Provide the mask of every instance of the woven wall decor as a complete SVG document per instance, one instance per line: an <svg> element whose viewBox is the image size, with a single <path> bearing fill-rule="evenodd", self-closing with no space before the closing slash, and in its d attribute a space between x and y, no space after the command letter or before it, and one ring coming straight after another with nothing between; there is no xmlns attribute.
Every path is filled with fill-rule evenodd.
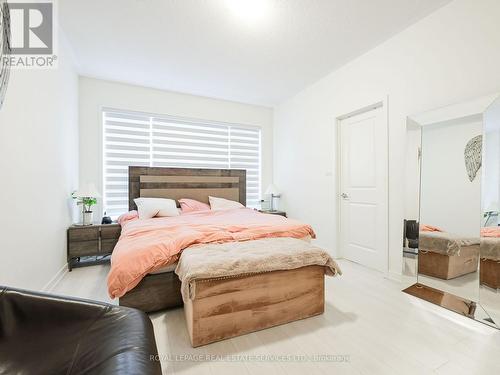
<svg viewBox="0 0 500 375"><path fill-rule="evenodd" d="M481 167L482 161L482 134L472 138L467 144L464 151L464 156L466 169L468 177L471 182L475 179L477 173Z"/></svg>

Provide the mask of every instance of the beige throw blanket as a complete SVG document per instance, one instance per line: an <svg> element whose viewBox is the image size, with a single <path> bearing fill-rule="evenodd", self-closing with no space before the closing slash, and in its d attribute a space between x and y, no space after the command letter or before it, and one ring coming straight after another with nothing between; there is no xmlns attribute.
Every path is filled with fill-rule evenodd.
<svg viewBox="0 0 500 375"><path fill-rule="evenodd" d="M185 249L180 258L175 271L182 283L181 291L184 301L195 298L195 280L247 275L272 271L296 269L305 266L316 265L325 266L325 274L332 276L342 273L336 263L326 251L316 247L305 241L291 238L267 238L256 240L215 244L198 245Z"/></svg>
<svg viewBox="0 0 500 375"><path fill-rule="evenodd" d="M424 251L428 251L451 256L460 255L460 251L462 247L477 245L480 243L479 238L470 238L462 237L446 232L431 232L419 231L419 250Z"/></svg>

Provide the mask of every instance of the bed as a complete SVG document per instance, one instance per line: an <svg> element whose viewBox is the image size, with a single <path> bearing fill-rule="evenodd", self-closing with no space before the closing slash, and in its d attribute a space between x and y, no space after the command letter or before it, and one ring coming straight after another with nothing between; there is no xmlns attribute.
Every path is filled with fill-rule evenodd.
<svg viewBox="0 0 500 375"><path fill-rule="evenodd" d="M189 198L208 203L208 196L211 195L237 201L246 206L246 171L240 170L163 168L159 167L143 167L129 166L129 211L137 209L133 199L141 197L152 197L177 199ZM175 268L174 264L144 277L138 285L119 298L119 305L141 309L146 312L151 312L183 306L182 297L180 291L181 285L180 280L174 272Z"/></svg>
<svg viewBox="0 0 500 375"><path fill-rule="evenodd" d="M146 312L151 312L181 306L186 302L186 313L193 346L200 345L256 330L322 313L324 304L324 276L331 258L327 256L317 264L303 262L292 269L279 269L232 275L232 277L208 277L193 281L200 285L196 298L182 301L181 282L174 271L178 264L172 263L165 267L155 267L146 274L134 273L133 283L129 280L126 289L115 288L115 281L122 282L125 276L116 272L119 258L124 254L120 247L126 240L133 244L136 234L150 233L149 222L125 224L122 229L122 235L113 254L108 286L111 296L119 296L119 305L138 308ZM189 198L207 203L210 195L246 203L246 171L240 170L159 168L142 167L129 167L129 209L135 210L134 199L140 197L168 198L172 199ZM195 214L191 217L184 217L152 219L158 227L158 235L163 234L167 226L174 227L181 231L191 229L195 220L200 225L219 226L220 216L237 228L233 229L225 226L211 235L228 235L238 239L233 241L255 242L250 240L268 237L266 224L272 225L272 231L282 231L283 238L291 232L303 251L312 251L310 243L297 239L315 234L310 227L279 216L260 213L244 208L238 212ZM221 309L215 306L223 306L233 312L243 309L249 317L235 329L228 331L226 326L221 326L217 332L209 334L203 330L214 321L207 319L205 307L212 302L213 306L210 315L219 320L224 316ZM265 223L264 227L238 228L246 220ZM330 264L330 274L340 273L336 265ZM286 280L297 280L298 284L282 281ZM240 293L227 293L240 288ZM236 315L226 317L233 321ZM268 311L268 315L262 315L263 310ZM191 242L185 251L195 244ZM284 244L281 249L286 250Z"/></svg>
<svg viewBox="0 0 500 375"><path fill-rule="evenodd" d="M500 289L500 238L496 237L481 237L480 283L481 284L493 289Z"/></svg>
<svg viewBox="0 0 500 375"><path fill-rule="evenodd" d="M190 339L194 348L198 346L320 314L324 312L324 280L325 274L332 276L339 272L338 266L324 251L300 239L283 237L281 238L266 238L250 241L201 245L202 249L195 247L188 248L182 253L176 271L182 281L181 291L184 303L184 310Z"/></svg>
<svg viewBox="0 0 500 375"><path fill-rule="evenodd" d="M478 268L480 244L479 238L466 238L440 231L430 231L422 230L419 235L418 273L441 279L447 280L459 277L470 273L477 272Z"/></svg>

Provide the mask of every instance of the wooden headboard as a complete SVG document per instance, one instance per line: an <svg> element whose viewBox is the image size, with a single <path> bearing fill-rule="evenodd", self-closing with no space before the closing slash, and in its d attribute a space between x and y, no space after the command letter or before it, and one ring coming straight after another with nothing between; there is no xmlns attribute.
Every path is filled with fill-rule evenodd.
<svg viewBox="0 0 500 375"><path fill-rule="evenodd" d="M208 203L208 196L214 196L234 200L246 205L246 171L233 169L200 169L129 166L129 210L135 210L136 206L134 202L134 198L143 197L168 198L177 200L183 198L195 199L202 202Z"/></svg>

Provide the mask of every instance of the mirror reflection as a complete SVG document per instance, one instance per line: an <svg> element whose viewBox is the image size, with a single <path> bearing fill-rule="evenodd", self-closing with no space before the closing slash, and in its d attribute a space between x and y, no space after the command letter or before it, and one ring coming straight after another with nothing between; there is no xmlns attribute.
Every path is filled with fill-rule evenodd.
<svg viewBox="0 0 500 375"><path fill-rule="evenodd" d="M443 123L430 124L422 128L422 135L420 221L418 263L418 282L443 291L461 296L469 300L477 302L479 297L478 279L480 216L480 176L477 172L481 162L481 150L475 141L482 136L482 120L474 116L447 121ZM471 158L480 161L468 172L467 165L474 164L467 160ZM472 143L473 151L469 149Z"/></svg>
<svg viewBox="0 0 500 375"><path fill-rule="evenodd" d="M407 218L405 223L404 270L407 280L411 280L412 266L415 277L405 292L495 327L500 327L500 236L498 215L500 196L500 99L488 98L478 99L472 102L446 107L409 118L410 134L419 134L419 161L417 169L420 178L418 182L418 214L416 218Z"/></svg>
<svg viewBox="0 0 500 375"><path fill-rule="evenodd" d="M500 323L500 223L499 218L500 186L500 99L496 99L484 113L484 129L482 171L482 221L480 255L480 298L481 304L488 313L492 322Z"/></svg>

